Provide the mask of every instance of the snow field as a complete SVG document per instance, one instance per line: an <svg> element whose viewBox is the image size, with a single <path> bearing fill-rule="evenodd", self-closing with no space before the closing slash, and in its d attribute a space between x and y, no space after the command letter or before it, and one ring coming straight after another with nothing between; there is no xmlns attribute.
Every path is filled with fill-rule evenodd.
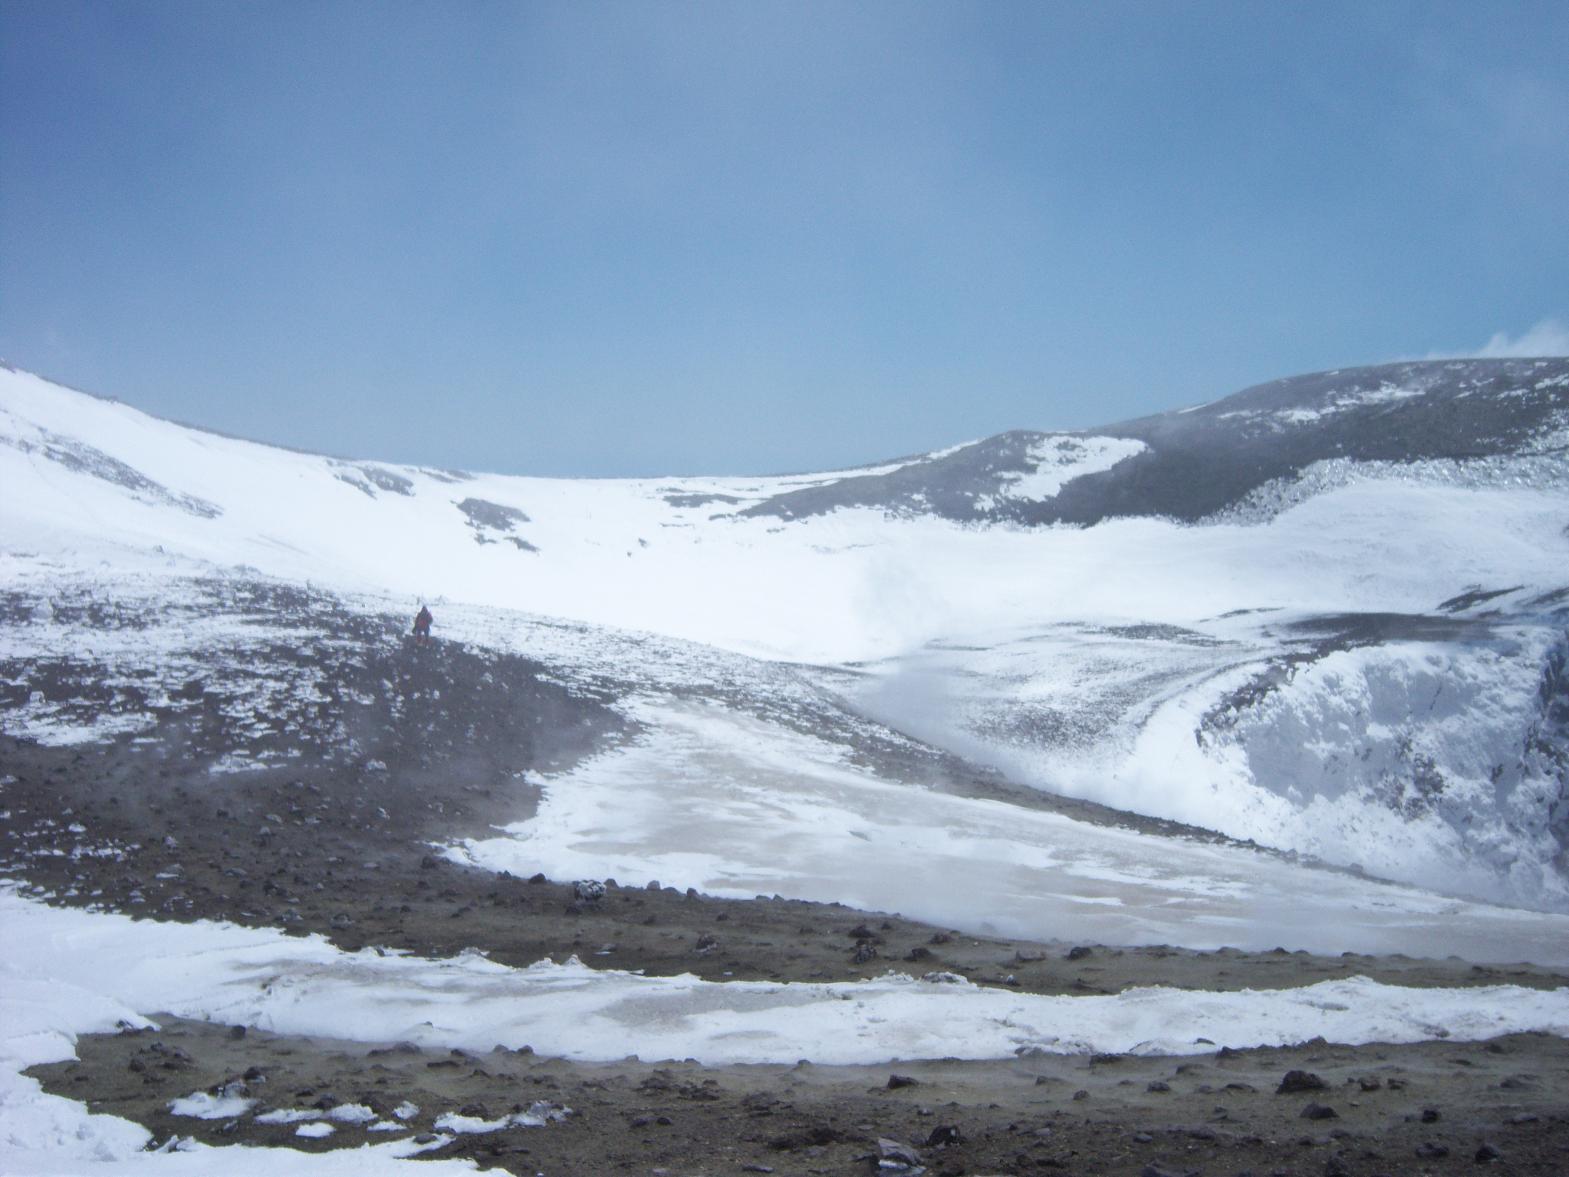
<svg viewBox="0 0 1569 1177"><path fill-rule="evenodd" d="M658 633L750 654L803 661L849 661L896 655L986 619L998 625L1118 618L1183 623L1261 604L1300 611L1423 610L1475 583L1491 583L1507 568L1511 582L1557 588L1569 559L1569 538L1560 533L1564 494L1523 488L1484 491L1389 481L1357 483L1311 499L1262 526L1183 527L1156 519L1120 519L1087 529L971 528L933 519L890 519L873 510L852 510L791 522L733 516L734 510L784 489L830 481L843 474L764 479L560 480L481 475L455 482L437 472L382 466L409 481L411 494L378 491L374 498L337 477L348 468L332 460L199 433L18 373L0 370L0 422L12 436L67 435L100 449L177 494L193 496L223 509L219 518L202 518L8 445L0 445L0 481L15 489L4 506L5 546L88 563L138 549L352 591L373 591L509 608ZM517 508L530 518L512 533L539 547L538 554L517 551L500 531L477 534L454 504L469 497ZM683 496L716 494L738 500L687 505Z"/></svg>
<svg viewBox="0 0 1569 1177"><path fill-rule="evenodd" d="M630 886L652 881L738 899L766 893L892 912L941 926L1006 937L1264 950L1277 946L1334 954L1346 951L1429 955L1437 942L1473 961L1569 963L1569 917L1466 902L1346 873L1316 870L1246 847L1151 835L890 782L849 764L843 748L718 707L649 702L631 711L648 729L638 741L546 780L537 814L491 838L468 840L446 851L457 862L526 875L540 869L554 879L613 877Z"/></svg>

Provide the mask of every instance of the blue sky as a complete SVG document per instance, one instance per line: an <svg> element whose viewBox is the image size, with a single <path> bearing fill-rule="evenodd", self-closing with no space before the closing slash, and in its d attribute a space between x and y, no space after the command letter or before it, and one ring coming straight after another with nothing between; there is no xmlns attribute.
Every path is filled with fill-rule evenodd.
<svg viewBox="0 0 1569 1177"><path fill-rule="evenodd" d="M326 452L498 471L606 475L820 469L938 447L1009 428L1080 428L1195 402L1296 372L1440 353L1565 351L1569 314L1569 5L1554 3L563 3L93 2L6 0L0 6L0 354L12 363L180 420Z"/></svg>

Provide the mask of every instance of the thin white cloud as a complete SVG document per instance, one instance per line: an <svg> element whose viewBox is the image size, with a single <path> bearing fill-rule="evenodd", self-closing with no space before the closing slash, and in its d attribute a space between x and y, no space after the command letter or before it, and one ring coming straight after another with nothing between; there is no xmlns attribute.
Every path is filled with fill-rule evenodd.
<svg viewBox="0 0 1569 1177"><path fill-rule="evenodd" d="M1477 349L1457 352L1435 352L1427 354L1426 359L1481 358L1524 358L1569 356L1569 325L1555 318L1545 318L1518 336L1512 337L1502 331L1494 333L1485 345Z"/></svg>

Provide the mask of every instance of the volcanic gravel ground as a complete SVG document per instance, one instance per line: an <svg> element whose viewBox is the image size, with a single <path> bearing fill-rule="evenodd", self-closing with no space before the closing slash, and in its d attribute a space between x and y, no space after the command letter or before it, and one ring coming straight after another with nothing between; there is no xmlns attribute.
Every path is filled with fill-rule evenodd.
<svg viewBox="0 0 1569 1177"><path fill-rule="evenodd" d="M50 1091L87 1100L91 1109L143 1122L158 1141L189 1135L212 1144L266 1144L318 1151L391 1138L354 1121L358 1108L409 1133L447 1139L430 1157L464 1157L514 1173L849 1174L877 1171L881 1139L911 1149L930 1174L1163 1174L1388 1175L1470 1173L1561 1174L1569 1167L1569 1042L1543 1035L1518 1035L1481 1043L1345 1048L1318 1043L1181 1059L1116 1055L1031 1057L990 1063L916 1062L880 1067L761 1066L704 1068L691 1063L571 1064L502 1048L480 1054L289 1037L164 1017L158 1030L82 1037L79 1060L31 1069ZM542 1105L570 1110L560 1122L451 1136L438 1133L436 1120L451 1113L489 1122ZM169 1101L200 1091L224 1089L257 1102L249 1111L208 1120L170 1114ZM265 1124L255 1118L272 1109L298 1109L320 1117L342 1108L323 1140L296 1136L300 1123Z"/></svg>
<svg viewBox="0 0 1569 1177"><path fill-rule="evenodd" d="M416 649L393 620L349 612L321 595L270 586L230 586L204 604L254 617L260 638L244 651L218 652L171 690L134 674L110 673L89 653L0 664L10 707L35 691L67 702L82 723L121 714L135 721L95 742L60 746L0 735L0 874L50 902L170 920L218 919L322 935L347 951L373 945L441 957L472 946L511 966L577 955L594 966L737 980L848 980L897 970L957 972L977 982L1048 994L1106 993L1148 983L1214 989L1286 987L1357 974L1404 985L1569 984L1562 972L1526 966L1480 968L1461 961L1028 943L974 937L882 914L773 898L740 901L608 883L602 900L578 902L569 881L492 875L453 865L432 849L529 816L538 795L523 772L560 770L633 734L607 689L568 685L529 659L442 642ZM574 1109L564 1122L460 1137L432 1155L466 1155L519 1172L835 1173L865 1171L881 1136L918 1148L933 1173L1143 1172L1381 1173L1470 1171L1484 1142L1501 1153L1500 1172L1569 1172L1566 1042L1528 1034L1493 1044L1291 1048L1172 1059L1037 1057L988 1063L914 1062L883 1068L575 1064L507 1051L475 1057L247 1033L164 1017L161 1032L83 1037L79 1061L36 1069L49 1088L170 1135L316 1149L364 1142L365 1128L343 1123L321 1141L244 1116L214 1122L170 1115L167 1101L247 1074L259 1109L357 1102L384 1114L406 1099L422 1107L415 1131L446 1111L493 1119L542 1100ZM1323 1074L1337 1119L1300 1120L1304 1099L1271 1094L1283 1072L1300 1067ZM56 618L87 617L97 634L132 634L146 620L95 602L54 602ZM976 791L1011 792L1007 784L977 773Z"/></svg>

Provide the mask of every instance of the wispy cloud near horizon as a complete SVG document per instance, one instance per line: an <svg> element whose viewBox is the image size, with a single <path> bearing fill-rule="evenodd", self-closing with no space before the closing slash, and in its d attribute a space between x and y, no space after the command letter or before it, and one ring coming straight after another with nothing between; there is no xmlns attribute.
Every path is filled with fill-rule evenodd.
<svg viewBox="0 0 1569 1177"><path fill-rule="evenodd" d="M1483 346L1475 349L1447 352L1429 352L1424 359L1490 358L1525 358L1569 356L1569 325L1553 316L1541 320L1518 336L1512 337L1504 331L1495 332Z"/></svg>

